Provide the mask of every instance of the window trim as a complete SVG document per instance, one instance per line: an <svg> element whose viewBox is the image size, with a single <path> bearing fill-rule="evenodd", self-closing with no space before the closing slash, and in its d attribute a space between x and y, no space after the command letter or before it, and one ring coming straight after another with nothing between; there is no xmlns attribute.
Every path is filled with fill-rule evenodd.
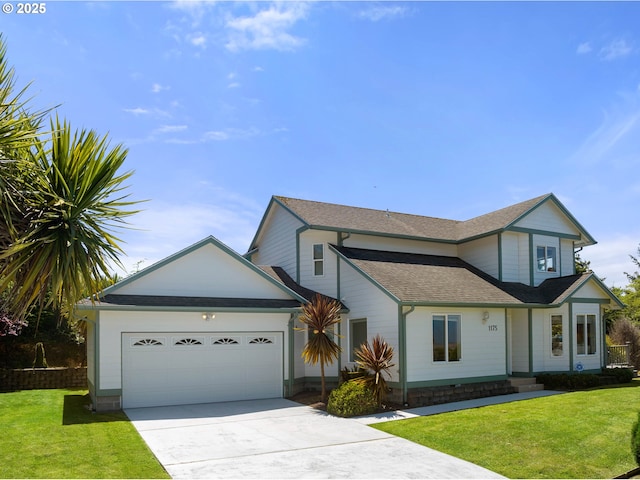
<svg viewBox="0 0 640 480"><path fill-rule="evenodd" d="M558 272L558 264L557 260L558 256L558 248L553 245L536 245L536 271L540 273L554 273ZM544 268L540 269L539 249L544 249ZM552 258L553 266L551 270L547 265L548 258ZM553 250L553 255L550 257L547 252L551 249Z"/></svg>
<svg viewBox="0 0 640 480"><path fill-rule="evenodd" d="M458 364L462 362L462 314L458 313L431 313L431 333L432 337L431 348L431 361L435 364ZM434 341L435 339L433 329L435 317L444 317L444 330L445 337L444 339L445 343L444 354L445 352L444 360L435 360L435 346ZM458 351L457 360L449 360L449 327L448 329L450 317L457 317L457 334L458 338L456 343Z"/></svg>
<svg viewBox="0 0 640 480"><path fill-rule="evenodd" d="M312 270L314 277L324 277L325 273L324 262L325 256L325 252L324 243L314 243L311 250ZM315 253L316 255L316 248L318 245L321 249L320 252L321 256L316 259ZM322 273L318 274L316 272L316 265L319 264L321 269Z"/></svg>
<svg viewBox="0 0 640 480"><path fill-rule="evenodd" d="M354 340L353 329L354 324L364 324L367 330L365 338L365 341L368 341L368 337L367 318L349 319L349 362L355 363L356 359L354 353L355 348L359 347L361 345L354 345L353 340Z"/></svg>
<svg viewBox="0 0 640 480"><path fill-rule="evenodd" d="M576 356L586 357L598 355L598 315L593 313L579 313L575 315L575 320ZM589 338L589 317L593 317L593 352L589 352L590 345ZM578 331L579 325L582 325L584 329L583 335L584 341L581 343L578 342ZM579 347L582 345L584 349L583 353L579 353ZM583 317L583 322L579 321L580 317Z"/></svg>
<svg viewBox="0 0 640 480"><path fill-rule="evenodd" d="M549 318L550 332L550 350L551 358L561 358L565 357L566 348L565 347L565 337L564 318L563 314L550 314ZM559 317L560 321L560 343L561 353L558 355L554 354L554 347L553 349L554 341L554 335L553 331L554 317Z"/></svg>

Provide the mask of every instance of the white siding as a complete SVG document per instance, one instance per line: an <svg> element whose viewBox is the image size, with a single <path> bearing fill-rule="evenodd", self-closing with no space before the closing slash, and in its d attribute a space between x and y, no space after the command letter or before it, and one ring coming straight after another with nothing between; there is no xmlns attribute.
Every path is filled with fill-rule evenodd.
<svg viewBox="0 0 640 480"><path fill-rule="evenodd" d="M459 246L459 254L460 258L495 278L499 278L498 235L493 235L489 237L485 237L468 242Z"/></svg>
<svg viewBox="0 0 640 480"><path fill-rule="evenodd" d="M95 356L96 348L95 350L96 336L96 328L92 322L87 321L86 324L87 328L86 337L86 344L87 366L87 378L90 383L96 387L95 369L96 367L95 360Z"/></svg>
<svg viewBox="0 0 640 480"><path fill-rule="evenodd" d="M330 232L315 230L306 230L300 236L299 246L300 264L300 284L305 287L335 298L337 295L337 257L328 247L329 243L334 244L338 241L336 232ZM324 274L321 276L314 276L313 247L314 244L324 244Z"/></svg>
<svg viewBox="0 0 640 480"><path fill-rule="evenodd" d="M432 255L449 256L454 257L458 255L457 246L453 244L403 239L369 235L353 234L343 241L344 246L356 248L412 253Z"/></svg>
<svg viewBox="0 0 640 480"><path fill-rule="evenodd" d="M560 261L561 275L566 276L571 275L575 273L575 267L574 252L573 241L568 239L560 239L560 254L561 256Z"/></svg>
<svg viewBox="0 0 640 480"><path fill-rule="evenodd" d="M120 389L122 385L121 380L122 367L121 362L121 340L123 332L226 332L249 331L281 332L284 340L284 358L288 359L288 328L289 314L241 313L233 313L217 312L214 320L204 321L199 312L145 312L123 311L102 311L100 315L99 362L99 376L97 388L104 389ZM284 378L288 379L288 363L285 359L284 366Z"/></svg>
<svg viewBox="0 0 640 480"><path fill-rule="evenodd" d="M578 235L581 233L560 209L551 202L547 201L529 213L514 225L516 227L558 233Z"/></svg>
<svg viewBox="0 0 640 480"><path fill-rule="evenodd" d="M407 381L412 382L448 379L482 377L506 374L506 351L505 318L503 309L467 309L419 307L407 317ZM432 350L432 318L433 314L461 314L461 362L434 362ZM484 311L488 311L491 317L483 324L482 317Z"/></svg>
<svg viewBox="0 0 640 480"><path fill-rule="evenodd" d="M398 381L399 377L398 373L399 361L397 356L399 351L398 322L398 308L396 303L368 280L345 262L341 262L341 297L350 310L349 315L350 319L367 318L367 335L369 342L377 333L382 337L394 348L395 354L393 361L396 365L392 373L391 381ZM353 366L353 363L349 362L348 338L342 338L343 350L341 359L343 366ZM345 321L342 326L342 333L348 335L348 322Z"/></svg>
<svg viewBox="0 0 640 480"><path fill-rule="evenodd" d="M527 309L510 309L511 323L511 336L512 340L511 353L511 364L513 372L527 373L529 370L528 315Z"/></svg>
<svg viewBox="0 0 640 480"><path fill-rule="evenodd" d="M274 207L263 225L261 234L259 239L258 250L252 257L252 262L258 265L279 266L283 268L292 278L296 279L296 230L303 226L302 222L278 205L274 205Z"/></svg>
<svg viewBox="0 0 640 480"><path fill-rule="evenodd" d="M149 273L144 273L132 281L114 289L111 293L135 295L195 296L207 296L241 298L276 298L283 299L292 298L287 293L237 258L222 250L215 245L208 243L154 270L151 266Z"/></svg>
<svg viewBox="0 0 640 480"><path fill-rule="evenodd" d="M576 298L610 299L609 295L600 287L597 284L594 280L590 280L579 288L572 296Z"/></svg>
<svg viewBox="0 0 640 480"><path fill-rule="evenodd" d="M502 273L502 280L508 282L515 282L519 281L520 264L519 261L519 241L517 234L508 232L501 235Z"/></svg>

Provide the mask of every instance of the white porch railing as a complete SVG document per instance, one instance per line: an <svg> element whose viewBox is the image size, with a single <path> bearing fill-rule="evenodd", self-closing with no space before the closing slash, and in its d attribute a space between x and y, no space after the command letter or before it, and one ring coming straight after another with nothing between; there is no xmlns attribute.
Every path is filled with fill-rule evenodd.
<svg viewBox="0 0 640 480"><path fill-rule="evenodd" d="M607 366L612 367L625 367L630 366L630 344L628 343L624 345L613 345L607 346Z"/></svg>

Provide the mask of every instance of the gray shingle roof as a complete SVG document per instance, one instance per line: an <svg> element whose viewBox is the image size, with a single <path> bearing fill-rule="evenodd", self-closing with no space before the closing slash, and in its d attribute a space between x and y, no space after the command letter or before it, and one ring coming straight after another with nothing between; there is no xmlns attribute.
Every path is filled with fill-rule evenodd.
<svg viewBox="0 0 640 480"><path fill-rule="evenodd" d="M456 257L451 257L339 247L332 247L389 292L402 302L412 303L494 305L515 306L556 304L562 301L590 275L575 275L547 280L538 287L532 287L519 283L501 282L471 265Z"/></svg>
<svg viewBox="0 0 640 480"><path fill-rule="evenodd" d="M271 299L204 297L178 296L140 295L128 295L108 294L101 298L98 306L126 306L149 307L183 307L206 308L254 308L265 309L296 308L300 306L300 302L292 299Z"/></svg>
<svg viewBox="0 0 640 480"><path fill-rule="evenodd" d="M552 194L547 194L465 221L461 221L363 208L277 196L274 198L289 209L303 221L311 226L354 232L366 232L387 235L439 240L441 241L456 242L505 228Z"/></svg>

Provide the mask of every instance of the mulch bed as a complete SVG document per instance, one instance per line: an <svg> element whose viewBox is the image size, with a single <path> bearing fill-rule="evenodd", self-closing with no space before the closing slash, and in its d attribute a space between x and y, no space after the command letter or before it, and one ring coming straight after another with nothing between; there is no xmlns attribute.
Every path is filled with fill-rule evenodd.
<svg viewBox="0 0 640 480"><path fill-rule="evenodd" d="M314 391L302 391L291 397L288 397L289 400L306 405L318 410L326 411L326 403L322 402L321 396L320 392ZM382 406L378 413L399 410L404 408L403 405L390 403ZM327 397L329 396L330 392L328 392Z"/></svg>

